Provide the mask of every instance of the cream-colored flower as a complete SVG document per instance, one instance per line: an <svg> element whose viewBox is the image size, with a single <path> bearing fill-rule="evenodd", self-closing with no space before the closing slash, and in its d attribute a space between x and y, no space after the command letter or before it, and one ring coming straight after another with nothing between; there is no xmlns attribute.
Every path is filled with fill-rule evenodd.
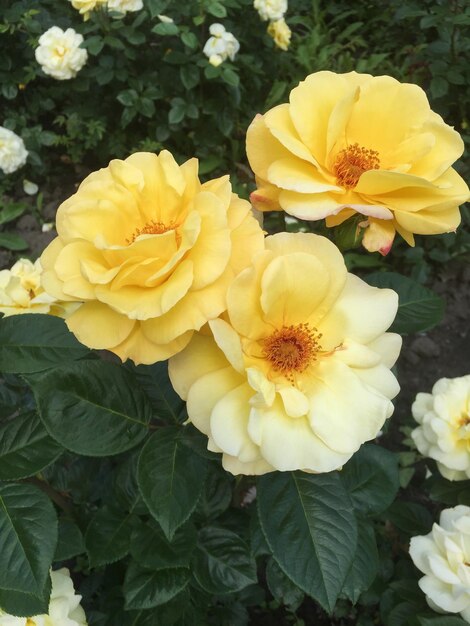
<svg viewBox="0 0 470 626"><path fill-rule="evenodd" d="M73 8L77 9L81 15L83 15L84 20L87 20L89 17L90 12L91 12L100 6L106 6L108 0L70 0L71 4L72 4Z"/></svg>
<svg viewBox="0 0 470 626"><path fill-rule="evenodd" d="M326 219L327 226L336 226L356 213L364 215L365 232L363 242L367 249L385 254L390 250L396 230L411 245L415 244L413 234L435 234L454 231L460 222L459 206L469 198L469 190L464 181L451 166L462 153L464 145L458 133L431 110L425 92L416 85L401 83L388 76L375 77L354 72L344 74L322 71L309 76L290 92L289 103L280 105L255 118L247 131L247 154L252 168L256 175L258 188L252 195L252 203L261 210L283 210L296 217L309 220Z"/></svg>
<svg viewBox="0 0 470 626"><path fill-rule="evenodd" d="M215 66L219 65L228 58L233 61L240 47L239 43L232 33L227 32L222 24L215 23L210 26L209 29L211 36L207 41L203 49L203 53L209 58L209 62Z"/></svg>
<svg viewBox="0 0 470 626"><path fill-rule="evenodd" d="M38 193L39 189L38 185L35 183L24 178L23 183L23 191L28 195L35 195Z"/></svg>
<svg viewBox="0 0 470 626"><path fill-rule="evenodd" d="M7 614L0 609L0 626L87 626L86 616L83 609L80 604L81 596L76 594L74 589L73 582L70 577L70 571L66 568L51 572L52 589L49 603L48 614L29 617L15 617Z"/></svg>
<svg viewBox="0 0 470 626"><path fill-rule="evenodd" d="M4 174L11 174L26 163L28 152L25 148L22 138L9 129L0 126L0 170L2 170Z"/></svg>
<svg viewBox="0 0 470 626"><path fill-rule="evenodd" d="M39 259L33 263L27 259L21 259L14 264L10 270L0 270L0 311L5 317L13 315L28 313L44 313L64 317L78 306L73 303L59 301L51 295L45 293L41 283L42 268Z"/></svg>
<svg viewBox="0 0 470 626"><path fill-rule="evenodd" d="M83 36L71 28L64 31L57 26L53 26L40 36L39 41L39 45L35 51L35 57L45 74L47 74L58 80L67 80L75 77L85 64L89 55L86 50L79 46L84 41Z"/></svg>
<svg viewBox="0 0 470 626"><path fill-rule="evenodd" d="M275 21L276 20L280 20L284 15L287 10L288 6L287 0L254 0L253 6L258 12L262 20L266 21L269 20Z"/></svg>
<svg viewBox="0 0 470 626"><path fill-rule="evenodd" d="M431 393L418 393L412 407L412 415L420 425L412 433L412 437L420 453L437 461L438 470L447 480L463 480L470 479L470 374L462 377L451 379L443 378L436 382Z"/></svg>
<svg viewBox="0 0 470 626"><path fill-rule="evenodd" d="M426 575L418 581L420 588L426 595L426 599L431 608L439 612L460 613L465 622L470 623L470 507L460 505L443 511L440 516L439 524L434 524L432 530L428 535L413 537L410 543L410 555L416 567Z"/></svg>
<svg viewBox="0 0 470 626"><path fill-rule="evenodd" d="M163 23L174 23L174 20L170 17L166 15L160 14L156 16L158 17L158 19Z"/></svg>
<svg viewBox="0 0 470 626"><path fill-rule="evenodd" d="M270 23L267 30L268 34L272 37L277 47L285 51L287 51L290 44L291 35L291 31L289 27L283 18L277 20Z"/></svg>
<svg viewBox="0 0 470 626"><path fill-rule="evenodd" d="M194 331L226 310L226 292L233 278L250 263L252 256L263 248L263 232L251 212L251 205L234 194L227 176L201 184L198 177L198 161L192 158L180 167L168 151L159 154L137 153L124 160L114 160L105 168L88 176L75 194L58 208L56 223L58 236L47 248L40 259L45 269L43 281L46 291L60 299L84 302L67 320L68 327L82 343L93 348L111 350L124 360L130 357L134 362L147 364L166 359L186 347Z"/></svg>
<svg viewBox="0 0 470 626"><path fill-rule="evenodd" d="M143 0L108 0L108 9L119 12L124 14L128 12L133 12L141 10L143 7Z"/></svg>
<svg viewBox="0 0 470 626"><path fill-rule="evenodd" d="M224 468L235 474L261 474L275 470L286 471L298 469L313 472L327 472L341 467L364 442L374 438L393 411L391 400L400 388L390 369L397 357L401 346L401 336L386 332L396 314L399 299L394 291L371 287L347 271L341 253L328 239L317 235L280 233L265 239L266 249L255 257L252 266L240 273L229 288L227 316L208 323L213 334L197 333L185 350L170 360L169 371L174 390L186 401L190 421L209 438L208 449L223 453Z"/></svg>

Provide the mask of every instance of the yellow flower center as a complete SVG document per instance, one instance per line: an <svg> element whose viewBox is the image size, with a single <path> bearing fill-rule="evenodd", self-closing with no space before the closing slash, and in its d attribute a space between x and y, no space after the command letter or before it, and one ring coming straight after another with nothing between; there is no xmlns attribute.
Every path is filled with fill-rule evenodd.
<svg viewBox="0 0 470 626"><path fill-rule="evenodd" d="M267 359L274 370L292 380L293 374L303 372L310 364L316 360L318 354L321 350L320 340L322 335L314 328L310 328L308 324L297 324L299 325L284 326L280 329L275 331L268 337L263 340L263 357Z"/></svg>
<svg viewBox="0 0 470 626"><path fill-rule="evenodd" d="M126 241L129 245L132 244L139 235L148 234L162 234L171 230L176 230L177 224L173 220L167 225L159 221L152 220L147 223L141 228L137 228L132 235L130 239L126 239ZM178 240L178 233L177 235L177 242Z"/></svg>
<svg viewBox="0 0 470 626"><path fill-rule="evenodd" d="M333 171L339 185L348 189L352 189L356 186L361 175L366 171L380 168L380 162L378 152L374 150L364 148L355 143L340 151L337 156L333 167Z"/></svg>
<svg viewBox="0 0 470 626"><path fill-rule="evenodd" d="M65 50L67 49L63 46L60 45L55 47L55 52L57 56L62 57L64 56L67 50Z"/></svg>

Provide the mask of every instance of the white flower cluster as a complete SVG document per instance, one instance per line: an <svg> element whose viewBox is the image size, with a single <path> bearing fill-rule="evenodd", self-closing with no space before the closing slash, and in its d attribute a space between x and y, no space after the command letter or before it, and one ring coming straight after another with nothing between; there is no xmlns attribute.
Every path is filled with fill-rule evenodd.
<svg viewBox="0 0 470 626"><path fill-rule="evenodd" d="M88 55L87 51L79 46L84 41L83 36L71 28L64 31L57 26L53 26L43 33L39 39L39 45L35 51L35 57L45 74L47 74L58 80L65 80L73 78L86 63Z"/></svg>
<svg viewBox="0 0 470 626"><path fill-rule="evenodd" d="M267 31L274 41L275 45L282 50L286 51L290 45L291 31L284 18L286 12L288 7L287 0L254 0L254 7L258 12L263 21L270 20Z"/></svg>
<svg viewBox="0 0 470 626"><path fill-rule="evenodd" d="M420 453L437 461L438 470L447 480L465 480L470 478L470 374L462 377L451 379L443 378L436 382L431 393L418 393L412 407L412 415L420 425L413 431L411 435Z"/></svg>
<svg viewBox="0 0 470 626"><path fill-rule="evenodd" d="M284 15L288 7L287 0L254 0L254 7L258 12L262 20L265 21L269 20L272 21L280 20Z"/></svg>
<svg viewBox="0 0 470 626"><path fill-rule="evenodd" d="M28 154L22 139L12 131L6 128L0 126L0 170L2 170L4 174L11 174L25 164Z"/></svg>
<svg viewBox="0 0 470 626"><path fill-rule="evenodd" d="M209 58L209 63L215 67L219 65L228 58L233 61L240 47L239 43L232 33L226 31L224 25L217 23L211 25L209 29L211 36L207 41L203 49L203 53Z"/></svg>
<svg viewBox="0 0 470 626"><path fill-rule="evenodd" d="M68 568L61 568L63 569L51 572L52 588L48 611L48 615L39 615L31 617L15 617L7 614L0 610L0 626L87 626L86 616L80 604L81 596L76 594L74 588Z"/></svg>
<svg viewBox="0 0 470 626"><path fill-rule="evenodd" d="M410 555L417 568L426 575L419 580L419 586L426 595L426 600L431 608L439 612L459 613L466 622L470 623L470 507L461 505L442 511L439 524L434 524L432 530L428 535L413 537L410 544Z"/></svg>
<svg viewBox="0 0 470 626"><path fill-rule="evenodd" d="M69 0L74 8L78 10L81 13L86 21L89 17L90 12L101 6L105 7L109 10L118 12L124 15L128 12L132 12L140 10L143 8L143 0Z"/></svg>
<svg viewBox="0 0 470 626"><path fill-rule="evenodd" d="M46 313L63 317L77 307L76 303L61 302L44 291L41 283L42 267L38 258L34 263L27 259L20 259L9 269L0 270L0 313L6 316L28 313Z"/></svg>

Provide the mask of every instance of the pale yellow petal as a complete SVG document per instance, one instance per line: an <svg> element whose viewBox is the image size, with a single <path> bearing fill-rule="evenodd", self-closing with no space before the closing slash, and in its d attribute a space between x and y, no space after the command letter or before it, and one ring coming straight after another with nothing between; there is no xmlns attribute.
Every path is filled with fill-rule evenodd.
<svg viewBox="0 0 470 626"><path fill-rule="evenodd" d="M162 344L156 344L150 341L145 335L142 327L147 322L136 322L134 329L130 335L120 344L111 350L120 357L122 361L130 359L137 364L145 364L149 365L157 362L166 360L183 350L187 345L191 339L193 333L190 331L180 335L172 341Z"/></svg>
<svg viewBox="0 0 470 626"><path fill-rule="evenodd" d="M216 319L209 322L209 326L213 334L215 341L224 354L228 361L237 372L242 373L244 372L244 362L241 344L239 336L228 323L221 319Z"/></svg>
<svg viewBox="0 0 470 626"><path fill-rule="evenodd" d="M267 171L271 163L275 160L289 157L290 153L273 135L266 125L264 117L258 114L254 119L248 128L246 138L246 147L248 160L252 169L258 177L267 180Z"/></svg>
<svg viewBox="0 0 470 626"><path fill-rule="evenodd" d="M224 469L234 475L262 475L276 470L262 458L260 458L251 462L244 463L235 457L223 453L222 464Z"/></svg>
<svg viewBox="0 0 470 626"><path fill-rule="evenodd" d="M278 187L286 190L290 190L302 193L323 193L329 191L335 191L340 192L341 188L330 182L321 174L315 166L292 156L276 160L272 162L267 171L267 180Z"/></svg>
<svg viewBox="0 0 470 626"><path fill-rule="evenodd" d="M383 363L389 368L393 367L399 356L403 341L401 335L394 333L384 333L369 343L367 347L380 355Z"/></svg>
<svg viewBox="0 0 470 626"><path fill-rule="evenodd" d="M393 220L379 220L372 218L369 219L369 224L365 231L362 242L364 247L370 252L375 252L377 251L384 256L389 252L392 246L395 235L395 226Z"/></svg>
<svg viewBox="0 0 470 626"><path fill-rule="evenodd" d="M94 301L85 303L67 319L66 323L69 329L73 332L80 342L89 347L95 349L112 349L116 346L124 341L130 334L135 326L136 322L115 311L106 305L99 302Z"/></svg>

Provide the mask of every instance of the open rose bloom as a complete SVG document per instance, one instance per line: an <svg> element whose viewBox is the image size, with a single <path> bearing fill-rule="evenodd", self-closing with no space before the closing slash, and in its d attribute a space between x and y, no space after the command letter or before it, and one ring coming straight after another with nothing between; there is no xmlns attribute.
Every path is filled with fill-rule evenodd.
<svg viewBox="0 0 470 626"><path fill-rule="evenodd" d="M317 235L281 233L267 238L265 250L256 256L251 266L240 273L229 287L227 315L209 323L210 331L195 334L186 349L170 360L169 371L173 387L186 402L190 421L208 437L208 449L223 453L223 466L234 474L262 474L275 470L303 470L311 472L327 472L341 467L364 442L374 438L393 411L392 399L399 391L398 383L390 370L401 348L401 336L386 332L397 313L398 299L394 290L374 288L347 272L342 255L330 241Z"/></svg>
<svg viewBox="0 0 470 626"><path fill-rule="evenodd" d="M439 524L434 524L432 530L428 535L413 537L410 543L410 555L416 567L426 575L419 580L419 586L426 595L426 599L431 608L439 612L460 613L465 622L470 623L470 507L460 505L443 511L440 516Z"/></svg>
<svg viewBox="0 0 470 626"><path fill-rule="evenodd" d="M356 213L364 216L362 226L366 228L363 243L368 250L385 254L390 250L396 231L412 246L414 242L413 234L435 234L454 231L460 222L459 206L469 198L468 186L451 166L462 155L464 144L458 133L443 122L442 118L431 110L424 91L416 85L402 84L388 76L375 77L354 72L343 74L322 71L309 76L291 91L289 102L278 106L255 118L247 132L247 153L259 187L252 195L252 203L260 210L283 210L296 217L308 220L326 219L327 226L336 226Z"/></svg>
<svg viewBox="0 0 470 626"><path fill-rule="evenodd" d="M435 460L440 473L448 480L465 480L470 479L470 375L451 379L443 378L436 382L431 393L418 393L412 407L412 414L419 425L412 433L412 437L420 453Z"/></svg>
<svg viewBox="0 0 470 626"><path fill-rule="evenodd" d="M110 350L125 360L148 364L167 359L185 347L193 334L209 320L218 317L226 308L226 292L231 281L263 246L263 232L252 214L250 204L234 195L227 176L201 184L198 177L198 161L192 158L180 167L168 151L159 154L137 153L123 161L114 159L108 167L87 176L75 194L58 208L56 224L58 236L45 250L41 259L44 269L43 283L47 292L61 300L78 302L82 304L67 320L68 326L81 342L92 348Z"/></svg>

